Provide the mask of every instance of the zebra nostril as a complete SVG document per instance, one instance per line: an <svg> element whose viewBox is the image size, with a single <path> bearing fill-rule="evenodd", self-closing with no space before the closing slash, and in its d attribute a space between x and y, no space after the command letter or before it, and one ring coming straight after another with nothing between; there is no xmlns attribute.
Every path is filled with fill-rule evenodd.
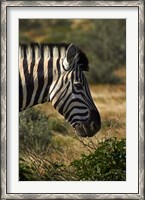
<svg viewBox="0 0 145 200"><path fill-rule="evenodd" d="M93 122L92 121L90 125L92 130L96 130L97 128L97 126L94 121Z"/></svg>
<svg viewBox="0 0 145 200"><path fill-rule="evenodd" d="M90 124L92 131L94 128L94 122L90 122L92 123Z"/></svg>

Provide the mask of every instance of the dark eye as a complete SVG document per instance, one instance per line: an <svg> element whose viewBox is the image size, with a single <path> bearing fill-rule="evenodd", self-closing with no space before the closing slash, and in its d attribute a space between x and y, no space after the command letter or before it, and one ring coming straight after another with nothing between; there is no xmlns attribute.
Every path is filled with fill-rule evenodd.
<svg viewBox="0 0 145 200"><path fill-rule="evenodd" d="M78 82L75 82L75 87L79 90L83 89L83 87L82 83Z"/></svg>

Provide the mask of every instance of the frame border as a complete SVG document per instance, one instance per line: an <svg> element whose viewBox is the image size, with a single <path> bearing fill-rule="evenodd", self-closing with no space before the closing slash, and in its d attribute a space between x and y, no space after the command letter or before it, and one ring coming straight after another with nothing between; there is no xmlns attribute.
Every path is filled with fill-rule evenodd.
<svg viewBox="0 0 145 200"><path fill-rule="evenodd" d="M1 106L0 111L1 109L1 175L0 173L1 181L1 199L123 199L139 199L143 200L145 196L144 195L144 109L145 111L144 102L144 49L144 11L145 3L143 0L127 1L109 1L111 0L105 1L28 1L19 1L3 0L0 2L1 8L1 59L0 84L1 82L1 97L0 102ZM7 163L7 108L6 104L7 98L7 68L6 70L7 62L7 7L35 7L41 7L45 6L52 7L109 7L138 7L138 13L139 17L138 26L138 31L139 35L138 40L138 63L139 79L138 77L139 86L138 90L139 90L138 102L139 102L138 108L139 114L138 118L139 122L139 132L138 136L139 144L138 148L139 152L139 174L138 193L126 194L65 194L36 194L38 193L32 194L11 194L7 193L7 169L6 171Z"/></svg>

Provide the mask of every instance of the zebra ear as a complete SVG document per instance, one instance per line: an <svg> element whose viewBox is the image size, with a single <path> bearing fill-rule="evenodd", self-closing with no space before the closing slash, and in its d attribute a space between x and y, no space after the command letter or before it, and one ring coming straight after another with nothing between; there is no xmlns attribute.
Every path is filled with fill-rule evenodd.
<svg viewBox="0 0 145 200"><path fill-rule="evenodd" d="M76 45L72 43L72 44L69 45L66 53L67 62L70 64L74 61L73 60L77 54L78 53L78 49Z"/></svg>

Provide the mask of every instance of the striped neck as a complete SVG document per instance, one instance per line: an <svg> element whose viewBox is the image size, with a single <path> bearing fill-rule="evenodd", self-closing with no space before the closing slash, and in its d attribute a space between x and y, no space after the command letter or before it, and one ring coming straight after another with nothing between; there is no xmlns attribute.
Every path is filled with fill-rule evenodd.
<svg viewBox="0 0 145 200"><path fill-rule="evenodd" d="M19 46L19 94L19 107L20 111L31 107L37 104L48 102L50 101L50 97L49 92L51 84L53 89L53 87L55 87L56 82L55 80L59 81L58 77L59 77L62 70L63 64L62 66L62 61L65 61L66 51L69 44L40 44L42 45L34 44L29 45L23 44Z"/></svg>

